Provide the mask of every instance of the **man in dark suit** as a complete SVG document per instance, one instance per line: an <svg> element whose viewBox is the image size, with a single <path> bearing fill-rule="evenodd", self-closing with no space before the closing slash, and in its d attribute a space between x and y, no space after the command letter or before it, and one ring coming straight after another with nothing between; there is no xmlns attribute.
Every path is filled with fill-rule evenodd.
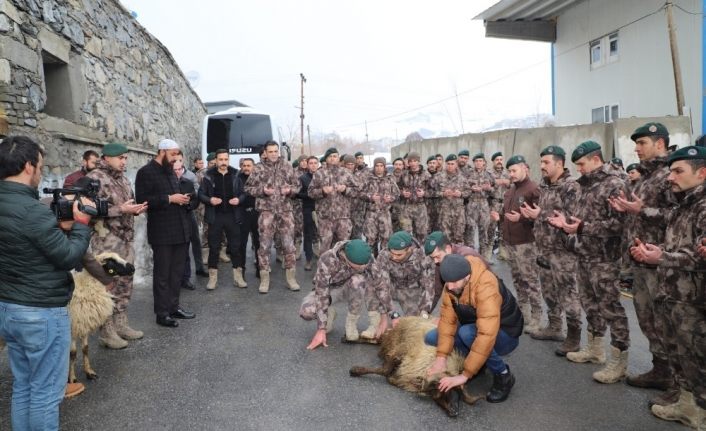
<svg viewBox="0 0 706 431"><path fill-rule="evenodd" d="M154 310L157 324L168 327L177 327L178 323L175 319L194 319L195 314L184 310L178 305L182 278L191 234L191 225L188 212L191 196L180 191L178 181L172 167L180 153L179 145L174 140L164 139L159 143L157 156L137 172L135 183L137 202L148 202L147 221L148 241L152 247L154 259L153 272L153 284Z"/></svg>

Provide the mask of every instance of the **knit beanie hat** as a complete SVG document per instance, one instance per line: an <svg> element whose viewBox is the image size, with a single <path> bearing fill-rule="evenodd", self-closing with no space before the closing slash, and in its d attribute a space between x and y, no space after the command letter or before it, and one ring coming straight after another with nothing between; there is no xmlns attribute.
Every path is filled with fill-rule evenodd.
<svg viewBox="0 0 706 431"><path fill-rule="evenodd" d="M440 265L440 274L442 279L446 282L454 282L462 279L471 273L471 267L468 261L463 256L456 254L450 254L445 256Z"/></svg>

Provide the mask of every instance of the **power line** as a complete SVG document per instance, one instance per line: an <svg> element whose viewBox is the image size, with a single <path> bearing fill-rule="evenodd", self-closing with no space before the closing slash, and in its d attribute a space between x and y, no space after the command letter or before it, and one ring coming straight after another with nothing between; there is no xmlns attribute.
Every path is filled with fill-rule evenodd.
<svg viewBox="0 0 706 431"><path fill-rule="evenodd" d="M451 100L459 96L468 94L497 83L511 77L543 64L549 60L542 60L509 73L492 80L450 96L413 108L397 113L371 120L367 120L367 123L375 123L384 121L417 111L426 108ZM656 10L621 26L611 32L612 33L618 31L634 24L660 12L666 8L666 2ZM590 41L581 43L554 55L553 59L556 59L573 51L582 47L589 45ZM330 128L334 130L349 128L363 125L366 121L361 121L354 123L334 127Z"/></svg>

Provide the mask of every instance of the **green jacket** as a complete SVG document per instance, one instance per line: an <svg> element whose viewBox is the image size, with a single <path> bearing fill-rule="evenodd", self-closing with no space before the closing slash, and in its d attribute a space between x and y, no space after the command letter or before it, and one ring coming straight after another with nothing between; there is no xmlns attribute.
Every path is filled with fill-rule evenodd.
<svg viewBox="0 0 706 431"><path fill-rule="evenodd" d="M37 190L23 184L0 180L0 301L36 307L62 307L67 305L73 289L73 279L68 271L77 266L88 247L91 233L87 226L75 222L71 231L66 233L59 228L56 218L49 207L39 202Z"/></svg>

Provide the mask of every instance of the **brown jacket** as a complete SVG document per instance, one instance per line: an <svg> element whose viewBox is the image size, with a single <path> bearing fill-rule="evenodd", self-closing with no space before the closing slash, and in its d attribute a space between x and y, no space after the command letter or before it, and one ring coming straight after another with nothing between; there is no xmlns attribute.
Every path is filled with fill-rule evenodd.
<svg viewBox="0 0 706 431"><path fill-rule="evenodd" d="M470 305L476 309L477 318L476 322L477 330L477 335L470 348L470 352L465 360L463 374L469 378L476 374L487 360L494 347L497 335L500 329L502 298L499 290L498 279L487 267L479 257L465 256L471 267L471 276L458 300L460 304ZM441 317L438 326L438 333L437 356L447 357L452 351L454 347L454 340L458 324L457 316L452 304L452 300L448 290L444 290L442 298Z"/></svg>
<svg viewBox="0 0 706 431"><path fill-rule="evenodd" d="M539 199L539 190L537 184L528 177L521 182L513 183L504 196L503 205L503 212L501 215L501 224L503 241L509 245L516 245L534 242L534 238L533 231L534 221L521 216L519 222L511 222L503 216L504 214L514 211L520 213L519 207L525 202L529 205L538 203Z"/></svg>

